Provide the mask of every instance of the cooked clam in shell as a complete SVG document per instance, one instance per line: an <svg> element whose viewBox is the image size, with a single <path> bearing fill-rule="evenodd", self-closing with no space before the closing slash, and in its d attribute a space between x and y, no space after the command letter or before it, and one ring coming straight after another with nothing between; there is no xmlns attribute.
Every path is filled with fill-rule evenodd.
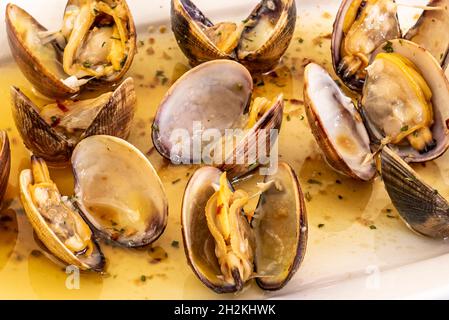
<svg viewBox="0 0 449 320"><path fill-rule="evenodd" d="M397 39L380 46L373 54L370 65L367 69L367 74L361 104L369 132L383 144L387 144L408 162L420 162L432 160L444 153L447 149L449 144L447 121L449 117L449 84L439 64L429 52L416 44L406 40Z"/></svg>
<svg viewBox="0 0 449 320"><path fill-rule="evenodd" d="M278 62L286 50L293 36L296 19L296 5L294 0L262 0L248 17L240 24L225 22L214 24L189 0L172 0L171 21L173 31L180 47L193 65L216 59L235 59L242 63L252 72L265 72L271 70Z"/></svg>
<svg viewBox="0 0 449 320"><path fill-rule="evenodd" d="M418 44L428 50L440 63L444 70L449 63L449 57L448 53L449 49L449 37L447 33L449 29L449 0L432 0L427 4L428 8L423 13L413 27L406 33L405 38Z"/></svg>
<svg viewBox="0 0 449 320"><path fill-rule="evenodd" d="M37 156L42 158L54 166L63 165L70 160L71 153L78 142L91 135L106 134L123 138L127 138L129 134L136 107L136 96L132 78L128 78L113 92L106 93L96 98L92 99L75 101L71 100L59 100L40 109L17 88L13 87L11 91L13 116L17 127L26 147Z"/></svg>
<svg viewBox="0 0 449 320"><path fill-rule="evenodd" d="M384 147L381 154L381 169L382 177L389 195L394 205L407 226L416 232L434 238L449 238L449 203L433 188L424 182L412 168L394 152L387 147Z"/></svg>
<svg viewBox="0 0 449 320"><path fill-rule="evenodd" d="M373 178L376 172L374 162L371 154L369 137L361 117L352 100L344 94L335 82L325 70L317 64L312 63L306 66L304 75L305 79L304 84L304 98L307 117L314 136L330 166L336 170L352 178L363 180L369 180Z"/></svg>
<svg viewBox="0 0 449 320"><path fill-rule="evenodd" d="M278 290L286 284L297 270L305 254L307 238L307 223L304 199L296 176L291 168L285 163L280 163L277 173L271 176L267 176L261 185L260 198L257 208L253 216L245 213L242 209L250 197L244 190L234 190L222 171L213 167L204 167L197 170L188 183L184 196L182 210L182 228L185 251L189 265L200 280L208 287L218 293L239 292L251 278L257 278L258 285L265 290Z"/></svg>
<svg viewBox="0 0 449 320"><path fill-rule="evenodd" d="M11 161L11 154L8 135L3 129L0 133L0 205L7 189L8 181L10 173Z"/></svg>
<svg viewBox="0 0 449 320"><path fill-rule="evenodd" d="M251 104L251 95L253 87L252 77L246 68L237 62L226 60L215 60L203 64L194 68L181 77L169 90L160 104L153 125L152 137L154 145L160 154L176 163L204 163L213 164L226 170L233 177L243 174L252 168L259 157L261 150L256 148L257 142L264 139L268 142L266 154L270 153L269 149L276 140L277 136L272 136L274 130L278 131L281 125L284 104L282 94L271 101L261 97L255 98ZM238 134L228 137L225 133L234 128ZM200 133L207 135L207 139L201 139L200 144L196 144ZM255 159L248 154L257 149L254 153ZM232 146L229 151L225 145Z"/></svg>
<svg viewBox="0 0 449 320"><path fill-rule="evenodd" d="M122 139L109 136L92 136L82 141L75 150L72 157L73 170L75 177L75 196L71 197L61 196L56 185L51 179L46 163L42 158L32 156L31 167L20 174L20 184L21 200L27 215L38 237L49 251L65 263L77 266L83 270L101 271L104 266L104 258L95 240L94 233L106 239L127 247L138 247L148 245L157 239L164 231L167 221L168 209L166 196L160 180L151 164L140 151Z"/></svg>
<svg viewBox="0 0 449 320"><path fill-rule="evenodd" d="M8 5L6 11L6 29L11 50L16 61L23 73L38 91L49 97L65 97L72 96L79 92L81 88L89 82L111 86L121 80L131 64L136 50L136 32L132 16L125 0L69 0L64 13L61 31L48 31L24 10L13 4Z"/></svg>
<svg viewBox="0 0 449 320"><path fill-rule="evenodd" d="M358 92L362 89L366 73L365 69L368 64L372 53L379 45L387 40L401 38L401 32L397 16L397 7L394 0L344 0L341 4L334 23L332 42L332 58L334 68L337 74L349 88Z"/></svg>
<svg viewBox="0 0 449 320"><path fill-rule="evenodd" d="M33 156L31 160L31 170L27 169L21 172L20 177L20 186L21 200L28 218L38 237L49 251L66 264L76 266L82 270L102 271L104 267L105 261L102 253L89 226L83 219L68 197L62 197L55 183L51 180L48 169L43 159Z"/></svg>

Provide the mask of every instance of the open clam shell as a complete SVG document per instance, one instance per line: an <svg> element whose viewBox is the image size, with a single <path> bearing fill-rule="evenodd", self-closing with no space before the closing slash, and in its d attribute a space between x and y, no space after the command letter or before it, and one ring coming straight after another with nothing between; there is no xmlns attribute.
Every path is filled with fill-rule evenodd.
<svg viewBox="0 0 449 320"><path fill-rule="evenodd" d="M171 0L171 22L173 31L181 49L193 65L216 59L236 59L243 64L252 72L265 72L271 70L278 62L286 50L293 36L296 19L296 5L294 0L262 0L256 7L242 25L228 23L214 24L189 0Z"/></svg>
<svg viewBox="0 0 449 320"><path fill-rule="evenodd" d="M72 88L64 84L61 80L67 77L62 68L58 63L59 59L59 54L53 43L49 43L41 45L39 36L39 32L45 32L48 30L37 22L34 18L21 8L12 4L8 4L6 11L6 29L10 48L17 64L22 72L38 91L46 96L53 97L59 97L72 96L78 92L77 88Z"/></svg>
<svg viewBox="0 0 449 320"><path fill-rule="evenodd" d="M449 99L449 83L442 70L439 64L431 54L422 47L410 41L402 39L396 39L390 41L376 49L371 58L371 65L377 55L384 52L388 49L389 52L395 53L410 60L420 73L430 89L432 94L431 100L433 117L433 123L430 128L435 143L435 147L428 151L420 153L408 144L389 144L390 148L399 154L406 162L423 162L432 160L442 155L447 149L449 145L449 133L447 125L449 117L449 108L447 102ZM369 71L363 91L363 97L360 104L363 110L363 113L368 132L372 135L371 139L380 141L385 135L382 128L378 127L373 120L375 107L368 108L367 103L368 99L375 102L375 92L370 94L369 89L371 85L375 86L379 78L375 73L371 77ZM385 88L385 96L382 94L378 94L379 97L386 97L393 92L391 88ZM390 98L394 101L394 96Z"/></svg>
<svg viewBox="0 0 449 320"><path fill-rule="evenodd" d="M265 183L274 180L274 184L268 189L262 193L256 212L257 218L253 224L256 235L256 245L255 264L258 277L256 280L258 285L265 290L278 290L285 286L297 271L306 253L308 230L307 217L304 197L297 177L292 168L286 162L280 162L276 175L265 176Z"/></svg>
<svg viewBox="0 0 449 320"><path fill-rule="evenodd" d="M164 231L168 220L168 201L161 181L149 160L134 146L122 139L110 136L99 135L89 137L81 141L74 150L71 160L76 183L75 188L76 203L86 221L104 238L110 240L127 247L138 247L150 244L156 240Z"/></svg>
<svg viewBox="0 0 449 320"><path fill-rule="evenodd" d="M17 88L11 88L12 108L14 120L21 136L27 148L32 151L35 155L44 159L52 165L57 166L63 165L69 161L73 149L80 140L92 135L105 134L117 136L124 139L128 137L135 112L136 106L136 95L134 89L134 83L132 78L127 78L114 92L105 95L88 103L85 109L89 112L84 112L73 116L73 119L67 119L70 121L83 123L76 136L71 137L68 133L59 131L57 126L44 120L41 112L33 102L28 98Z"/></svg>
<svg viewBox="0 0 449 320"><path fill-rule="evenodd" d="M376 6L380 5L389 8L385 13L380 10L372 10L372 14L362 15L363 11L371 1L351 0L343 0L337 13L334 23L331 43L332 61L335 72L339 76L346 86L355 91L362 91L364 80L364 76L357 76L346 63L343 63L343 49L345 45L345 40L351 25L349 22L353 19L364 19L367 23L364 27L362 23L358 24L358 31L354 31L354 39L361 42L360 44L354 44L350 46L353 51L358 51L361 46L369 61L371 52L384 41L401 37L401 32L396 11L396 5L394 0L382 0L375 4ZM372 23L373 20L382 21L378 23Z"/></svg>
<svg viewBox="0 0 449 320"><path fill-rule="evenodd" d="M49 178L45 163L43 163L43 176L48 176L44 179L38 178L34 168L23 170L20 175L19 182L21 201L23 205L27 216L37 236L50 252L67 265L73 265L83 270L90 270L100 272L104 269L105 260L100 248L97 243L94 236L87 227L87 225L83 227L82 219L78 212L72 205L69 200L64 200L57 189L47 187L53 183ZM82 240L91 243L79 253L69 249L68 245ZM32 166L40 166L43 160L36 157L32 157ZM42 191L32 192L34 185L40 183L44 183L43 187L39 187ZM82 230L88 236L88 240L84 237L74 237ZM37 203L43 199L47 199L47 204L43 205ZM65 221L70 225L72 231L67 231ZM61 218L65 219L63 225L57 220ZM68 216L72 217L68 221Z"/></svg>
<svg viewBox="0 0 449 320"><path fill-rule="evenodd" d="M228 284L219 276L221 272L219 264L214 252L215 248L214 240L208 228L205 213L206 203L215 191L213 184L219 184L219 179L222 171L216 168L207 166L199 169L193 174L187 186L184 194L181 219L184 248L188 263L198 278L208 287L218 293L225 293L236 292L241 284Z"/></svg>
<svg viewBox="0 0 449 320"><path fill-rule="evenodd" d="M296 21L296 2L293 0L262 0L246 20L245 25L236 53L238 61L245 65L252 72L258 73L270 71L276 66L288 47L290 43L294 33ZM272 21L277 21L274 25ZM267 28L271 32L266 32Z"/></svg>
<svg viewBox="0 0 449 320"><path fill-rule="evenodd" d="M387 191L395 207L406 224L410 228L416 232L434 238L445 238L449 237L449 203L433 188L424 182L412 168L400 157L388 147L384 147L381 154L381 173Z"/></svg>
<svg viewBox="0 0 449 320"><path fill-rule="evenodd" d="M67 4L61 30L56 32L50 32L25 11L16 5L8 4L6 11L6 29L11 50L20 69L37 90L46 96L59 98L70 97L78 93L87 82L107 87L111 87L121 80L131 65L136 49L136 32L132 16L125 1L121 0L112 3L100 0L90 0L86 1L70 0Z"/></svg>
<svg viewBox="0 0 449 320"><path fill-rule="evenodd" d="M304 97L307 117L313 134L329 165L337 171L350 177L361 180L367 181L373 178L376 172L373 159L369 159L371 154L369 137L361 117L350 98L346 96L327 72L317 64L311 63L305 68Z"/></svg>
<svg viewBox="0 0 449 320"><path fill-rule="evenodd" d="M248 153L252 150L256 142L264 139L269 142L270 147L276 141L275 137L271 137L272 129L280 129L284 103L281 95L277 98L259 120L250 129L244 129L247 121L253 86L252 77L246 68L237 62L226 60L213 60L196 67L185 74L171 87L160 104L152 128L152 137L155 148L161 155L175 163L189 164L194 163L199 164L203 162L216 165L230 171L232 175L238 175L249 170L257 159L249 163ZM224 152L211 155L215 149L226 149L221 147L222 138L233 129L240 134L240 140L232 144L232 150L228 153ZM243 163L233 161L233 158L244 159ZM214 162L214 157L220 159Z"/></svg>
<svg viewBox="0 0 449 320"><path fill-rule="evenodd" d="M3 129L0 133L0 205L7 189L8 181L10 173L11 161L11 154L8 135Z"/></svg>
<svg viewBox="0 0 449 320"><path fill-rule="evenodd" d="M425 10L416 23L406 34L405 38L418 44L430 52L440 63L443 69L446 69L449 63L449 38L447 35L447 30L449 30L449 0L432 0L426 5L430 7L438 7L438 10Z"/></svg>
<svg viewBox="0 0 449 320"><path fill-rule="evenodd" d="M305 254L307 238L307 221L304 200L297 178L290 166L284 163L279 163L278 172L272 176L268 176L264 179L270 186L262 192L257 208L248 239L249 244L255 248L254 270L258 285L265 290L278 290L286 284L297 270ZM245 283L241 281L236 281L232 284L228 283L223 279L219 263L215 253L215 244L214 239L208 227L205 212L206 204L215 191L214 185L218 185L222 171L216 168L206 166L197 170L189 181L184 194L181 219L185 253L189 264L196 275L206 286L218 293L227 293L240 291ZM242 278L234 276L237 280Z"/></svg>

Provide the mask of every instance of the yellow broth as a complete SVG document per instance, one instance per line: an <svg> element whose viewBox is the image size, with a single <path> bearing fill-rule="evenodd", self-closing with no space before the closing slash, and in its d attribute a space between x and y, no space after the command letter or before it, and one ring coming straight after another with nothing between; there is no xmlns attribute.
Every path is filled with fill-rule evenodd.
<svg viewBox="0 0 449 320"><path fill-rule="evenodd" d="M13 62L0 65L0 92L1 109L0 128L8 130L12 152L12 169L8 188L0 215L0 298L87 299L137 298L152 299L233 298L233 295L218 296L200 283L187 264L183 248L180 222L181 198L188 179L195 170L195 166L176 166L163 159L153 148L151 140L151 124L159 102L171 84L189 68L168 26L156 25L139 35L139 52L128 75L135 78L138 101L138 110L129 141L146 154L157 170L164 184L169 201L169 218L166 233L149 248L131 250L100 243L107 260L106 274L82 274L78 289L74 289L73 277L67 274L64 267L53 262L35 239L19 200L18 177L20 171L29 167L30 154L24 146L12 120L9 89L13 84L21 89L41 106L47 103L33 95L30 85ZM289 163L298 174L306 200L309 222L309 237L308 248L304 263L294 278L285 289L284 293L319 286L324 283L352 276L363 276L371 265L384 269L439 255L449 251L445 242L426 239L410 232L400 220L389 199L379 178L371 183L362 183L346 178L331 170L323 160L305 119L302 91L304 66L311 61L319 62L328 70L332 69L330 59L330 35L333 15L316 9L314 14L302 11L298 21L297 30L289 49L274 73L255 78L255 95L271 99L283 92L286 105L279 147L280 159ZM436 161L415 167L431 185L438 187L442 195L449 195L449 154ZM51 175L64 195L73 195L73 180L71 169L51 169ZM260 298L266 295L252 282L237 298Z"/></svg>

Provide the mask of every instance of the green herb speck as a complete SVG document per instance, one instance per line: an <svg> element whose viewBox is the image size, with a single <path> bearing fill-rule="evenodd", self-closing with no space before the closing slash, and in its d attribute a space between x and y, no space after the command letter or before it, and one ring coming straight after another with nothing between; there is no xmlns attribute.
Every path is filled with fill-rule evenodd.
<svg viewBox="0 0 449 320"><path fill-rule="evenodd" d="M322 185L322 182L318 180L314 179L309 179L308 178L307 183L311 184Z"/></svg>
<svg viewBox="0 0 449 320"><path fill-rule="evenodd" d="M389 53L393 53L394 51L394 47L393 49L392 43L391 41L387 41L387 42L382 48L385 52Z"/></svg>

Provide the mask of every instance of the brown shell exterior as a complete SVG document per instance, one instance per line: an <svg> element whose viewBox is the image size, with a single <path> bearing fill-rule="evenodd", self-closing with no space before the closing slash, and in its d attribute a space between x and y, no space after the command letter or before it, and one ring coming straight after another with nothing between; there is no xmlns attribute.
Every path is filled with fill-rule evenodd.
<svg viewBox="0 0 449 320"><path fill-rule="evenodd" d="M75 145L58 132L42 119L35 105L18 89L13 87L11 90L13 118L26 147L33 152L33 154L44 159L52 166L63 166L67 164ZM130 131L136 108L136 103L137 99L134 89L134 82L132 78L128 78L115 90L108 102L104 105L90 125L82 135L81 140L89 136L103 134L115 136L125 139L129 136Z"/></svg>
<svg viewBox="0 0 449 320"><path fill-rule="evenodd" d="M422 181L416 172L402 159L397 154L387 147L384 147L381 154L381 172L384 183L389 196L402 219L410 229L418 233L432 238L445 239L449 236L449 203L431 186Z"/></svg>
<svg viewBox="0 0 449 320"><path fill-rule="evenodd" d="M231 59L230 56L218 50L205 36L201 31L195 21L190 16L186 9L185 5L197 13L199 19L207 25L213 25L199 10L190 0L171 0L171 24L173 32L180 48L193 66L212 60L221 59Z"/></svg>
<svg viewBox="0 0 449 320"><path fill-rule="evenodd" d="M260 73L270 71L278 64L280 59L287 49L290 43L294 33L296 21L296 4L294 0L275 0L277 5L283 4L282 10L287 10L281 15L285 17L278 25L276 30L269 40L260 48L241 59L237 58L240 44L234 53L228 54L220 51L203 33L195 21L199 21L207 26L213 26L213 23L189 0L171 0L171 25L179 46L190 62L194 66L211 60L222 59L234 59L245 65L252 73ZM261 8L265 5L266 0L262 0L251 13L250 18L258 15Z"/></svg>
<svg viewBox="0 0 449 320"><path fill-rule="evenodd" d="M41 117L35 105L16 87L12 87L11 92L12 114L17 128L26 147L33 152L33 154L44 159L52 164L65 163L70 159L70 155L74 146L58 133L48 124Z"/></svg>
<svg viewBox="0 0 449 320"><path fill-rule="evenodd" d="M66 86L61 81L50 73L47 70L44 65L38 61L30 50L22 43L17 34L18 33L11 21L11 14L12 10L17 10L28 16L33 22L39 30L44 31L48 30L38 23L34 18L21 8L12 4L8 4L6 10L6 29L9 45L14 58L21 71L37 90L46 96L51 97L65 97L72 96L78 92Z"/></svg>
<svg viewBox="0 0 449 320"><path fill-rule="evenodd" d="M10 173L11 161L11 154L9 140L8 136L6 131L0 131L0 205L5 194L7 187Z"/></svg>
<svg viewBox="0 0 449 320"><path fill-rule="evenodd" d="M134 87L134 80L131 78L127 78L114 92L111 98L106 105L102 108L89 128L86 130L81 139L94 135L109 135L124 139L127 139L130 133L133 120L137 105L137 98Z"/></svg>
<svg viewBox="0 0 449 320"><path fill-rule="evenodd" d="M271 37L261 48L238 61L243 64L253 73L263 73L272 70L279 62L279 61L287 49L292 39L295 30L297 13L295 0L286 0L284 6L287 9L286 16L283 21L279 23L274 33ZM263 3L262 1L253 11L250 16L257 15ZM283 0L282 1L278 0L277 3L284 2Z"/></svg>
<svg viewBox="0 0 449 320"><path fill-rule="evenodd" d="M228 158L223 165L219 166L220 169L227 172L228 179L232 181L253 170L258 167L258 164L249 163L241 164L235 164L236 161L231 161L229 158L239 159L239 154L247 154L249 150L256 150L256 145L260 139L264 139L267 146L272 147L276 140L271 134L271 130L275 130L279 131L281 127L283 118L284 102L283 97L280 95L274 106L269 110L265 114L249 131L245 137L235 148L232 154ZM265 137L258 137L263 133ZM247 160L248 156L244 156L244 159ZM267 150L268 155L271 150Z"/></svg>

